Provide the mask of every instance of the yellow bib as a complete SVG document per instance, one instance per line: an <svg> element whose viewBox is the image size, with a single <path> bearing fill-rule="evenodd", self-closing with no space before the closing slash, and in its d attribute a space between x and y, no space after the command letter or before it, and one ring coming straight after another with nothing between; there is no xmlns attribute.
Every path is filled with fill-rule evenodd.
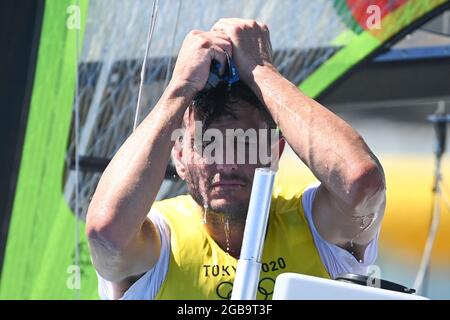
<svg viewBox="0 0 450 320"><path fill-rule="evenodd" d="M158 211L163 215L171 230L171 252L168 273L155 299L230 299L237 260L222 250L206 231L201 221L201 214L193 199L188 195L184 195L154 203L153 209ZM267 234L263 252L262 265L258 290L257 299L271 299L276 278L280 273L291 272L326 278L330 277L324 266L317 250L307 222L305 218L302 203L302 193L304 189L290 189L275 185L271 206Z"/></svg>

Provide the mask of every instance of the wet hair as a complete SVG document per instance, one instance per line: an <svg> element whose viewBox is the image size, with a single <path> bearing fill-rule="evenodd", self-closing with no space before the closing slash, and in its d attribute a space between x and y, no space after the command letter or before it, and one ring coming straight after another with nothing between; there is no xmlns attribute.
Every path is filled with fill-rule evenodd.
<svg viewBox="0 0 450 320"><path fill-rule="evenodd" d="M239 81L230 86L224 83L219 84L217 87L202 91L197 94L190 106L201 122L204 130L208 128L213 121L225 116L230 116L237 119L234 107L239 101L243 101L261 112L267 124L269 129L275 129L277 126L271 115L265 106L245 83L241 81Z"/></svg>

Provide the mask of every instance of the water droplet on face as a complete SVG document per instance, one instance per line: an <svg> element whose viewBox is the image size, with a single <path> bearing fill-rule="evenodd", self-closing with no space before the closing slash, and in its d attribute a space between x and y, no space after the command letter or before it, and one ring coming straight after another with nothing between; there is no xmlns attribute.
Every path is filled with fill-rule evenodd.
<svg viewBox="0 0 450 320"><path fill-rule="evenodd" d="M365 227L365 220L364 222L365 218L364 218L362 219L361 220L360 225L360 229L364 229Z"/></svg>
<svg viewBox="0 0 450 320"><path fill-rule="evenodd" d="M350 240L350 250L351 248L350 252L352 256L355 256L354 247L354 240L356 237Z"/></svg>
<svg viewBox="0 0 450 320"><path fill-rule="evenodd" d="M228 217L227 217L224 224L224 228L226 243L226 250L227 254L229 253L230 249L230 241L229 226L229 222Z"/></svg>
<svg viewBox="0 0 450 320"><path fill-rule="evenodd" d="M376 216L376 214L372 213L366 216L358 217L355 219L360 219L360 229L367 229L372 225L375 220Z"/></svg>
<svg viewBox="0 0 450 320"><path fill-rule="evenodd" d="M202 223L205 224L207 223L207 217L208 205L205 203L203 207L204 207L204 209Z"/></svg>

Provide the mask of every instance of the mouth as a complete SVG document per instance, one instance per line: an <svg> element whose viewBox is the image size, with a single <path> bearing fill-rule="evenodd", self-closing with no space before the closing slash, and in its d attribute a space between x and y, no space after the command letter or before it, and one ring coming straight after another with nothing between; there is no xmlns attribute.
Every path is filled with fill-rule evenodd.
<svg viewBox="0 0 450 320"><path fill-rule="evenodd" d="M228 189L245 188L246 184L244 182L237 180L229 180L225 181L220 181L216 182L211 185L211 189Z"/></svg>

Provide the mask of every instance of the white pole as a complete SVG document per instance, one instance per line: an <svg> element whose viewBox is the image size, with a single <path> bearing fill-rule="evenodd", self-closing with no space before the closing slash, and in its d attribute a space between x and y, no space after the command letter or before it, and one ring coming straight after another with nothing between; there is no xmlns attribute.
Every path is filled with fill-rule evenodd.
<svg viewBox="0 0 450 320"><path fill-rule="evenodd" d="M266 233L271 201L275 172L267 168L257 168L255 174L251 194L248 213L244 233L240 257L237 266L231 299L234 300L255 300L256 296L260 273L262 252Z"/></svg>

